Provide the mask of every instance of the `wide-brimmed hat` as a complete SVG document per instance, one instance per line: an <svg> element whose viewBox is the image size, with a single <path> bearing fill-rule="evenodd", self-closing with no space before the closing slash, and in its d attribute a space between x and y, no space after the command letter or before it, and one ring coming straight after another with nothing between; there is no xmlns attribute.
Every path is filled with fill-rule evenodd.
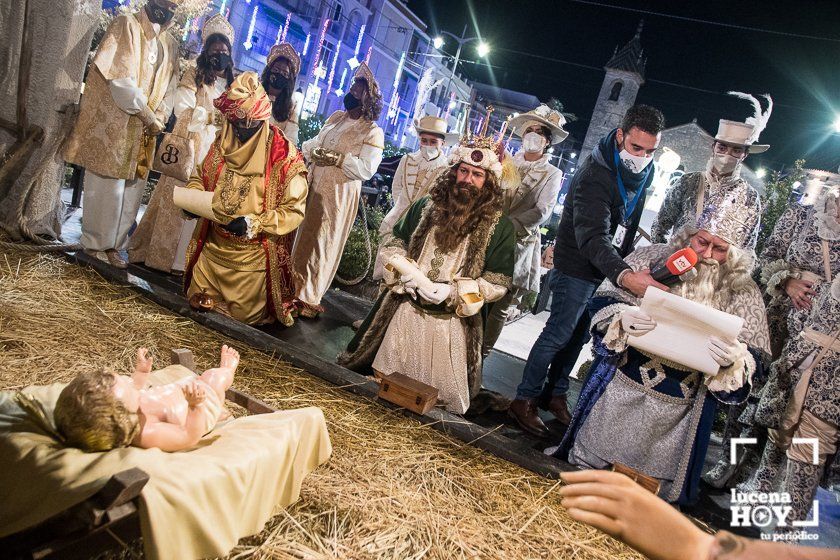
<svg viewBox="0 0 840 560"><path fill-rule="evenodd" d="M745 148L748 153L763 153L771 146L764 144L757 144L760 134L766 127L773 108L772 98L767 94L761 95L768 101L767 111L763 111L760 103L756 97L746 93L731 91L727 94L749 101L753 106L754 114L743 122L720 119L719 128L715 137L716 141L727 145Z"/></svg>
<svg viewBox="0 0 840 560"><path fill-rule="evenodd" d="M297 52L291 44L287 42L283 42L271 47L267 58L266 67L270 68L274 61L281 57L287 59L289 62L293 76L297 76L299 72L301 64L301 59Z"/></svg>
<svg viewBox="0 0 840 560"><path fill-rule="evenodd" d="M451 133L447 132L447 125L445 120L438 117L427 115L414 122L414 126L418 136L422 133L432 134L443 137L445 145L452 145L458 142L459 136L457 133Z"/></svg>
<svg viewBox="0 0 840 560"><path fill-rule="evenodd" d="M567 120L560 112L550 109L547 105L543 104L538 107L526 113L520 114L512 118L509 122L509 126L518 137L523 137L526 129L535 124L547 127L551 132L551 145L558 144L567 138L570 133L563 128Z"/></svg>
<svg viewBox="0 0 840 560"><path fill-rule="evenodd" d="M201 35L204 42L211 36L215 34L221 34L227 38L231 45L233 45L235 41L235 35L233 27L227 19L220 14L215 14L204 22Z"/></svg>

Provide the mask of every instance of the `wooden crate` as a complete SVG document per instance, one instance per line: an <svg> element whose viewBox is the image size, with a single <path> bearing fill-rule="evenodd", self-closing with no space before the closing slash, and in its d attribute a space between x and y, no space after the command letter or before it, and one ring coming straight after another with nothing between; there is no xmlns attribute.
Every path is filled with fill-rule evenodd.
<svg viewBox="0 0 840 560"><path fill-rule="evenodd" d="M621 463L614 463L612 469L614 471L626 475L647 490L654 494L658 494L660 487L660 482L656 479Z"/></svg>
<svg viewBox="0 0 840 560"><path fill-rule="evenodd" d="M380 389L377 396L392 403L422 415L426 414L436 403L439 394L438 389L418 381L399 373L382 376Z"/></svg>

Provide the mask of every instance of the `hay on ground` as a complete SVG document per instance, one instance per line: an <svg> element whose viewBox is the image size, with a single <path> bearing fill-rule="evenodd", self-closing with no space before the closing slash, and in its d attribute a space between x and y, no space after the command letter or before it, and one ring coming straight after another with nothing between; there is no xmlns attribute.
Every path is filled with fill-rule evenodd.
<svg viewBox="0 0 840 560"><path fill-rule="evenodd" d="M279 408L319 406L325 413L334 448L332 459L306 479L299 502L274 517L261 534L243 540L229 557L238 558L315 559L366 559L545 558L617 560L640 557L632 550L596 530L573 521L561 506L557 492L560 483L534 474L434 430L370 400L352 395L271 356L225 337L151 303L129 289L113 285L94 273L48 255L13 253L0 256L0 390L69 380L81 369L107 366L129 372L136 347L147 345L165 366L171 348L192 348L200 368L215 364L221 344L232 343L241 353L242 359L235 386Z"/></svg>

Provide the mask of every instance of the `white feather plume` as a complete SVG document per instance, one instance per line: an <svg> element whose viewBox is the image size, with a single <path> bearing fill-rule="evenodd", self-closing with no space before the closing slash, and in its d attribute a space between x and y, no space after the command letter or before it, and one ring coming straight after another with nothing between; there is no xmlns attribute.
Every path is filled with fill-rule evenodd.
<svg viewBox="0 0 840 560"><path fill-rule="evenodd" d="M729 91L728 94L750 102L752 104L754 113L753 116L746 118L744 123L753 125L753 131L748 141L751 144L757 142L760 134L766 127L773 108L773 104L772 99L769 94L761 94L767 100L768 104L766 111L763 111L759 100L754 96L746 93L734 91Z"/></svg>
<svg viewBox="0 0 840 560"><path fill-rule="evenodd" d="M443 82L443 80L434 81L434 72L432 68L427 68L424 72L418 84L416 97L411 121L415 123L425 114L425 107L430 97L431 91ZM406 130L407 134L417 135L413 127Z"/></svg>

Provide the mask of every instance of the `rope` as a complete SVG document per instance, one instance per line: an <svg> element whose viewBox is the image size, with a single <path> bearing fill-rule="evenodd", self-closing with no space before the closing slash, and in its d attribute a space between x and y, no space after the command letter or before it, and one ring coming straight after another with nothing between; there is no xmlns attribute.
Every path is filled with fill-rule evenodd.
<svg viewBox="0 0 840 560"><path fill-rule="evenodd" d="M337 272L335 278L340 285L351 286L356 285L362 282L367 276L370 270L373 259L372 256L372 248L370 238L370 233L368 227L368 222L365 203L362 195L360 195L360 203L362 210L362 220L364 235L367 258L367 263L361 275L349 280L341 278Z"/></svg>

